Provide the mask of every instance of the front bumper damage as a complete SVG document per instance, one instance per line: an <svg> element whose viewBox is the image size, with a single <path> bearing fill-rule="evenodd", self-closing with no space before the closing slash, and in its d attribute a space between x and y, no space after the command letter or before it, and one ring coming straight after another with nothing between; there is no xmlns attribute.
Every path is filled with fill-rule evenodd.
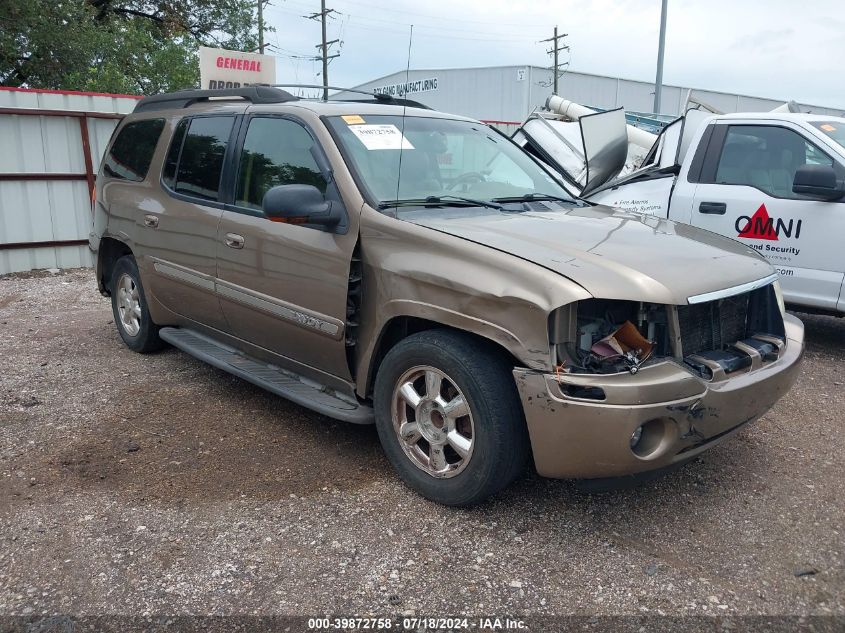
<svg viewBox="0 0 845 633"><path fill-rule="evenodd" d="M799 319L787 315L784 320L787 343L778 359L753 370L710 381L701 378L674 361L668 360L644 367L637 373L556 375L522 368L513 371L524 409L537 473L545 477L583 479L618 477L665 468L688 460L727 438L744 425L759 418L787 392L797 378L804 349L804 327ZM602 389L606 398L600 401L570 396L567 392L579 394L581 390L565 389L566 383ZM631 436L641 425L645 430L636 451L631 446Z"/></svg>

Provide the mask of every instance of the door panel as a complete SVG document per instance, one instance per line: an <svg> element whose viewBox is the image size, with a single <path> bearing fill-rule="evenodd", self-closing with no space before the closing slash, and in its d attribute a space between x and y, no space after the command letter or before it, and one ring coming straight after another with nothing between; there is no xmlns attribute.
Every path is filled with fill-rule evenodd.
<svg viewBox="0 0 845 633"><path fill-rule="evenodd" d="M843 280L841 251L837 250L832 242L839 235L845 234L845 206L817 201L777 199L751 187L735 185L698 184L692 210L692 224L738 240L755 249L768 259L781 275L781 283L787 302L829 309L835 308ZM702 205L722 203L726 206L724 214L702 213Z"/></svg>
<svg viewBox="0 0 845 633"><path fill-rule="evenodd" d="M152 294L157 301L173 312L218 329L224 326L222 311L214 291L214 277L216 273L216 245L217 229L222 210L179 200L171 199L158 213L148 214L158 219L158 227L143 226L140 230L148 237L149 245L147 249Z"/></svg>
<svg viewBox="0 0 845 633"><path fill-rule="evenodd" d="M218 291L223 310L233 335L276 353L327 372L349 379L344 340L344 322L351 250L355 245L347 237L318 230L274 222L264 217L225 210L221 220L217 247L218 261ZM243 237L243 247L235 248L226 244L227 233Z"/></svg>
<svg viewBox="0 0 845 633"><path fill-rule="evenodd" d="M262 197L273 185L308 184L317 187L328 197L339 200L336 188L328 174L322 173L314 156L317 143L302 124L285 117L253 116L247 120L235 189L236 209L224 211L219 226L216 243L218 288L222 309L233 335L300 363L347 380L351 378L346 357L345 325L350 264L358 234L351 231L341 234L305 226L272 221L260 211Z"/></svg>
<svg viewBox="0 0 845 633"><path fill-rule="evenodd" d="M201 116L182 120L177 127L166 158L162 176L161 203L144 208L141 231L148 243L150 279L153 297L171 311L216 329L225 329L225 320L215 290L217 230L223 211L217 200L224 159L235 121L234 116Z"/></svg>
<svg viewBox="0 0 845 633"><path fill-rule="evenodd" d="M798 166L819 161L835 162L795 130L774 125L730 125L723 145L712 150L721 153L714 172L696 187L691 212L692 224L741 241L765 256L780 273L782 287L787 302L835 310L843 281L843 258L835 243L836 237L845 234L845 204L812 200L791 192L792 179Z"/></svg>

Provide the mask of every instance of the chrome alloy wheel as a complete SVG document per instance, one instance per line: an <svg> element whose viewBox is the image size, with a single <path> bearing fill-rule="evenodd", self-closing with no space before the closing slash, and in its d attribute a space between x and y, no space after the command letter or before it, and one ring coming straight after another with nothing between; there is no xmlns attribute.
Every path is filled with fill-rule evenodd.
<svg viewBox="0 0 845 633"><path fill-rule="evenodd" d="M417 366L408 370L399 378L393 391L392 406L392 419L401 447L414 465L435 478L448 478L457 475L467 466L472 455L475 435L473 419L464 395L451 378L438 369L428 366Z"/></svg>
<svg viewBox="0 0 845 633"><path fill-rule="evenodd" d="M127 274L122 274L118 280L116 285L117 301L117 308L122 327L129 336L137 336L141 327L141 304L139 288L132 277Z"/></svg>

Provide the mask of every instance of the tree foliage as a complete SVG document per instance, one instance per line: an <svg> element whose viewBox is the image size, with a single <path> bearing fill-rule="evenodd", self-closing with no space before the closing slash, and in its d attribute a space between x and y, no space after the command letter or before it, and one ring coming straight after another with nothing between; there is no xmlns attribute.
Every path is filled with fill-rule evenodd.
<svg viewBox="0 0 845 633"><path fill-rule="evenodd" d="M0 5L0 85L139 94L149 94L197 86L199 82L197 48L201 45L240 50L256 49L254 0L1 0Z"/></svg>

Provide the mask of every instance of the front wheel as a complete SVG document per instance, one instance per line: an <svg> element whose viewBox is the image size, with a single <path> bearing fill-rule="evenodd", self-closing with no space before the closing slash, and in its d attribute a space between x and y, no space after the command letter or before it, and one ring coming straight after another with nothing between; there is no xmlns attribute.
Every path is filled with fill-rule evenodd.
<svg viewBox="0 0 845 633"><path fill-rule="evenodd" d="M415 334L398 343L385 357L376 376L374 399L377 427L381 443L390 462L405 482L417 492L434 501L448 505L463 506L475 504L500 491L513 481L524 469L528 454L528 440L521 406L510 367L504 356L491 345L465 334L444 330L434 330Z"/></svg>
<svg viewBox="0 0 845 633"><path fill-rule="evenodd" d="M147 306L145 294L141 283L140 276L134 257L127 255L117 261L112 272L111 287L111 297L114 320L121 338L131 350L141 353L149 353L160 349L165 345L159 336L159 329L151 318Z"/></svg>

